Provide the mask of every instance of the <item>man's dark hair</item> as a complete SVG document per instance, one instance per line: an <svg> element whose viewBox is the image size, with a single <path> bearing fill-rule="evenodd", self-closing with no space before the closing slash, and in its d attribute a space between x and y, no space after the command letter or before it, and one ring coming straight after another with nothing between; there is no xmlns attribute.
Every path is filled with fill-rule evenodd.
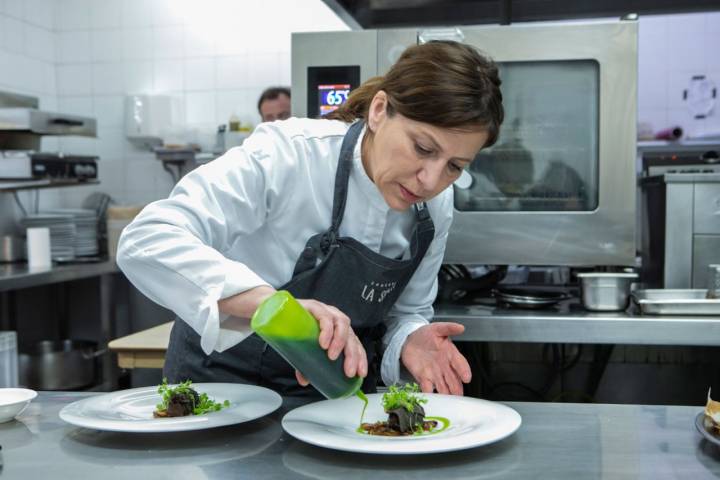
<svg viewBox="0 0 720 480"><path fill-rule="evenodd" d="M270 87L263 91L259 99L257 104L258 112L262 114L260 108L263 102L267 100L273 100L277 99L281 95L285 95L289 98L291 97L291 93L290 88L284 87Z"/></svg>

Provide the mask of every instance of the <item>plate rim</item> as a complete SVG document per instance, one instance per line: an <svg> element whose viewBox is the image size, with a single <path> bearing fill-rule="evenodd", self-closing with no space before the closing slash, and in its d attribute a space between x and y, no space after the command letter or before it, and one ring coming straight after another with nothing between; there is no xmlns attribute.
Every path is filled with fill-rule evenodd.
<svg viewBox="0 0 720 480"><path fill-rule="evenodd" d="M705 412L701 411L696 415L694 424L697 430L701 435L704 439L720 447L720 438L716 438L709 432L705 429L704 422Z"/></svg>
<svg viewBox="0 0 720 480"><path fill-rule="evenodd" d="M94 430L129 433L172 433L224 427L249 422L268 415L280 408L283 402L282 397L276 392L268 388L255 385L225 382L200 382L192 384L201 388L205 385L229 385L235 387L248 388L268 393L269 397L267 401L268 411L248 419L226 423L208 423L208 421L180 423L173 423L171 428L158 424L158 428L133 429L128 427L132 424L126 421L114 420L102 420L110 425L96 425L97 419L89 422L87 417L80 416L69 411L85 403L89 403L103 397L112 397L119 394L138 393L145 391L157 391L157 386L138 387L134 388L107 392L101 395L95 395L75 401L63 407L58 414L59 418L70 425ZM188 416L180 418L196 419L201 416Z"/></svg>
<svg viewBox="0 0 720 480"><path fill-rule="evenodd" d="M472 397L447 395L433 393L428 395L435 397L468 399L504 409L511 415L516 423L513 428L490 440L468 445L449 445L445 447L422 448L422 444L428 446L428 443L420 442L412 444L421 447L410 451L392 451L387 449L387 443L378 441L377 448L356 448L348 447L342 444L323 444L316 440L309 440L305 438L301 438L287 428L287 422L293 421L290 415L303 408L325 402L330 402L335 400L324 400L308 404L292 409L283 416L281 423L283 430L290 436L299 441L318 447L333 450L355 453L389 455L413 455L443 453L471 449L499 442L511 436L519 430L522 425L522 416L513 408L501 402L496 402ZM368 399L383 395L376 392L376 394L367 394ZM397 439L387 439L390 442Z"/></svg>

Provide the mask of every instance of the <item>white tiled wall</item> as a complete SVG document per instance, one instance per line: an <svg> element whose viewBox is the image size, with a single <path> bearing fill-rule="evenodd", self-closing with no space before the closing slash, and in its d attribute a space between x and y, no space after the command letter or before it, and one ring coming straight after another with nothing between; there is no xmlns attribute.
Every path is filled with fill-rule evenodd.
<svg viewBox="0 0 720 480"><path fill-rule="evenodd" d="M0 0L0 90L14 92L39 97L41 107L54 111L57 106L55 68L54 12L55 4L54 0ZM10 194L0 194L0 233L12 231L19 216L19 209ZM40 207L57 203L59 195L57 191L44 191L41 197ZM19 192L19 199L28 210L33 205L34 195L27 192ZM43 141L43 149L57 149L57 141L50 139Z"/></svg>
<svg viewBox="0 0 720 480"><path fill-rule="evenodd" d="M262 90L269 85L290 85L290 32L309 30L340 30L348 28L321 1L269 0L259 1L229 0L56 0L55 33L56 82L58 102L63 111L90 114L98 119L98 140L69 138L61 140L60 145L64 151L101 155L99 190L107 192L122 203L142 203L166 196L172 187L171 177L151 153L138 149L124 138L123 97L132 93L162 93L178 96L184 108L184 128L188 139L207 143L212 141L217 125L226 123L233 113L254 124L258 123L256 100ZM64 189L62 193L63 203L76 206L91 189Z"/></svg>
<svg viewBox="0 0 720 480"><path fill-rule="evenodd" d="M639 45L638 122L648 122L655 131L672 126L681 126L688 136L696 136L713 132L720 132L720 98L716 99L717 104L711 115L704 119L695 119L683 98L683 90L687 89L692 75L704 75L713 80L720 93L720 12L703 13L676 15L648 16L640 18Z"/></svg>
<svg viewBox="0 0 720 480"><path fill-rule="evenodd" d="M125 139L123 127L123 96L129 93L166 93L177 95L184 106L184 126L196 140L210 140L217 125L226 122L233 112L246 120L257 124L256 99L265 86L290 83L290 31L344 30L348 28L319 0L63 0L0 0L0 89L40 96L42 108L92 115L98 119L98 139L72 138L44 141L44 148L101 155L99 188L124 203L145 202L168 195L172 180L150 153L135 148ZM702 73L720 84L720 12L665 16L645 16L640 18L638 121L650 123L655 130L680 124L690 135L720 129L717 110L706 120L693 120L681 98L691 76ZM77 206L93 187L42 192L42 204L57 195L67 206ZM0 195L0 215L8 208L5 196Z"/></svg>
<svg viewBox="0 0 720 480"><path fill-rule="evenodd" d="M53 16L54 0L0 0L0 89L37 96L45 108L55 108L55 66Z"/></svg>

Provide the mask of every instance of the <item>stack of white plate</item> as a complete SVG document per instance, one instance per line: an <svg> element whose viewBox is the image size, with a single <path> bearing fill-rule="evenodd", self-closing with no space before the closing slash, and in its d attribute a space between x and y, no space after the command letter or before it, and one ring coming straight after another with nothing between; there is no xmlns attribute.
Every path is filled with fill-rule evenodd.
<svg viewBox="0 0 720 480"><path fill-rule="evenodd" d="M94 210L88 209L55 209L47 211L47 213L72 216L76 229L76 235L74 247L74 256L92 256L98 254L98 240L97 233L98 219Z"/></svg>
<svg viewBox="0 0 720 480"><path fill-rule="evenodd" d="M24 228L39 228L43 227L48 228L50 232L51 252L52 259L57 260L63 260L75 258L76 226L72 215L67 215L44 213L38 214L30 214L23 218L21 222Z"/></svg>

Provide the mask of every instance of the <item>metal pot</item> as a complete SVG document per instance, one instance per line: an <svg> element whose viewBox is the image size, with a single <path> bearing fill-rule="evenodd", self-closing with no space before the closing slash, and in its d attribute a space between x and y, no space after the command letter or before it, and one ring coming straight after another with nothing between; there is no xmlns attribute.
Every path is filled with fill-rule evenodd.
<svg viewBox="0 0 720 480"><path fill-rule="evenodd" d="M46 340L21 349L19 360L20 383L30 388L38 390L67 390L78 389L90 385L95 381L96 357L105 354L104 350L97 351L97 344L91 341L77 340L68 340L52 341Z"/></svg>
<svg viewBox="0 0 720 480"><path fill-rule="evenodd" d="M577 276L581 279L582 291L582 303L585 308L592 311L620 311L624 310L628 307L630 296L631 285L638 277L637 273L607 273L592 272L588 273L581 273Z"/></svg>

